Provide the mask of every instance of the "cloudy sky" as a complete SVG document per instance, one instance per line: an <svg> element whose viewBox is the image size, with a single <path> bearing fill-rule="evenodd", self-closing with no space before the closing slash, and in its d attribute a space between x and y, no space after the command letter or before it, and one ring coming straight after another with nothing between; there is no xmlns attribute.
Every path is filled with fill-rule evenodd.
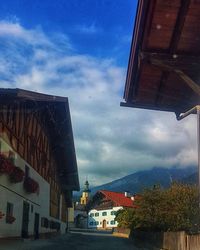
<svg viewBox="0 0 200 250"><path fill-rule="evenodd" d="M68 96L69 98L80 179L81 186L87 177L92 185L99 185L135 172L139 170L151 168L155 166L170 167L183 167L197 164L196 141L196 121L194 116L178 122L174 114L162 112L156 112L120 107L120 103L123 99L123 93L137 0L58 0L54 1L48 0L1 0L0 17L0 87L11 88L21 88L55 95Z"/></svg>

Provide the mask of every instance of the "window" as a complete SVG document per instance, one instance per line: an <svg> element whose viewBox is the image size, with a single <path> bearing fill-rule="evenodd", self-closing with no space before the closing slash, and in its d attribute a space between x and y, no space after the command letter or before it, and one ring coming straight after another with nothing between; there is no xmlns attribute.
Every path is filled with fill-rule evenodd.
<svg viewBox="0 0 200 250"><path fill-rule="evenodd" d="M115 223L115 221L113 220L109 223L112 225L116 224Z"/></svg>
<svg viewBox="0 0 200 250"><path fill-rule="evenodd" d="M89 225L93 225L93 222L90 222Z"/></svg>
<svg viewBox="0 0 200 250"><path fill-rule="evenodd" d="M106 216L107 214L107 212L103 212L102 215L102 216Z"/></svg>
<svg viewBox="0 0 200 250"><path fill-rule="evenodd" d="M9 202L7 202L7 211L6 215L8 215L12 216L13 214L13 204Z"/></svg>
<svg viewBox="0 0 200 250"><path fill-rule="evenodd" d="M96 225L99 225L99 223L100 222L96 221Z"/></svg>
<svg viewBox="0 0 200 250"><path fill-rule="evenodd" d="M25 179L27 179L30 175L30 170L28 166L26 164L25 167Z"/></svg>
<svg viewBox="0 0 200 250"><path fill-rule="evenodd" d="M13 209L14 205L12 203L8 202L7 203L6 218L6 223L12 224L14 222L15 218L13 216Z"/></svg>
<svg viewBox="0 0 200 250"><path fill-rule="evenodd" d="M13 151L9 150L9 154L8 157L10 161L14 164L15 162L15 155Z"/></svg>
<svg viewBox="0 0 200 250"><path fill-rule="evenodd" d="M111 211L111 215L116 215L116 211Z"/></svg>
<svg viewBox="0 0 200 250"><path fill-rule="evenodd" d="M92 213L91 212L90 217L94 217L94 213Z"/></svg>
<svg viewBox="0 0 200 250"><path fill-rule="evenodd" d="M43 217L41 219L41 227L43 227L48 228L49 226L49 220L47 218Z"/></svg>
<svg viewBox="0 0 200 250"><path fill-rule="evenodd" d="M98 217L99 215L99 213L95 213L95 217Z"/></svg>

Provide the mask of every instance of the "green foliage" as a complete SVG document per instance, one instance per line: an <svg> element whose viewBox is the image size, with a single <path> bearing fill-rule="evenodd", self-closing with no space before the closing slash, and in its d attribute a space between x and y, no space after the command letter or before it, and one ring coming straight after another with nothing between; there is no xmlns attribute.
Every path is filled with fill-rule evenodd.
<svg viewBox="0 0 200 250"><path fill-rule="evenodd" d="M147 189L136 199L135 204L138 207L134 209L124 209L118 212L116 219L119 224L119 226L131 228L144 228L147 230L172 231L180 231L178 230L192 231L199 230L200 214L200 210L198 206L198 190L196 186L185 185L181 184L174 183L169 189L164 190L159 187L155 187L152 189Z"/></svg>
<svg viewBox="0 0 200 250"><path fill-rule="evenodd" d="M134 223L135 219L135 209L127 208L123 209L121 209L117 211L115 219L118 223L118 227L127 228L131 228Z"/></svg>

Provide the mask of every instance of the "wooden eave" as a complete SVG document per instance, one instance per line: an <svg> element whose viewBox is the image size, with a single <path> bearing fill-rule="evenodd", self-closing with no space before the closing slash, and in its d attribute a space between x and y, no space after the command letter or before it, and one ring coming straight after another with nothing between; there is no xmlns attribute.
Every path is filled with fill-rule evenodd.
<svg viewBox="0 0 200 250"><path fill-rule="evenodd" d="M17 89L12 89L0 88L0 94L1 98L19 98L25 100L29 100L47 102L51 101L56 102L65 102L69 99L67 97L63 97L51 95L43 94L44 93L39 93L31 91L28 91L23 89L15 88Z"/></svg>
<svg viewBox="0 0 200 250"><path fill-rule="evenodd" d="M68 98L48 95L33 92L19 89L4 89L0 88L0 103L5 104L11 104L16 102L20 102L30 112L37 113L35 112L41 113L42 116L45 116L46 122L45 128L48 133L50 143L52 146L52 152L54 152L55 158L58 168L57 173L61 187L64 193L68 193L73 190L79 191L80 189L78 176L78 172L75 149L73 135L70 113L68 101Z"/></svg>
<svg viewBox="0 0 200 250"><path fill-rule="evenodd" d="M200 80L199 76L200 62L200 1L184 0L139 0L129 60L124 95L125 102L120 104L124 106L174 112L181 113L199 104L200 86Z"/></svg>
<svg viewBox="0 0 200 250"><path fill-rule="evenodd" d="M118 206L117 203L112 200L108 197L101 191L97 191L96 193L88 203L86 206L86 210L88 211L92 209L102 210L110 208L117 206ZM109 202L113 204L109 206L100 204L99 202L103 200L104 198L104 202L107 201L111 201Z"/></svg>

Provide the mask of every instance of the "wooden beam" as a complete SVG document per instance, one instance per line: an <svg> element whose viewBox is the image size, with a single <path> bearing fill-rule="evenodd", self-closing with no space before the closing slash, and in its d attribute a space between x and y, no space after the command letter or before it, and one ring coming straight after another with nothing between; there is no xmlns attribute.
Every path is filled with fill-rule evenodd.
<svg viewBox="0 0 200 250"><path fill-rule="evenodd" d="M121 102L120 105L120 106L124 107L137 108L142 109L146 109L150 110L149 109L157 111L175 112L177 112L177 114L180 110L177 109L177 111L173 109L175 108L171 107L161 107L157 106L157 107L154 105L144 105L136 103L125 103Z"/></svg>
<svg viewBox="0 0 200 250"><path fill-rule="evenodd" d="M187 75L182 71L178 69L177 69L165 64L158 60L151 60L152 65L158 66L160 68L166 71L172 72L177 74L193 91L200 96L200 86Z"/></svg>
<svg viewBox="0 0 200 250"><path fill-rule="evenodd" d="M190 2L190 0L182 0L180 4L180 8L178 13L176 23L174 28L172 37L169 49L170 51L170 53L175 53L177 50L179 41L181 37L182 32L184 25L188 10L189 10Z"/></svg>
<svg viewBox="0 0 200 250"><path fill-rule="evenodd" d="M167 71L163 71L159 85L156 96L155 103L156 106L160 104L159 103L162 98L162 92L166 83L168 80L169 76L169 72Z"/></svg>
<svg viewBox="0 0 200 250"><path fill-rule="evenodd" d="M175 73L178 74L178 75L191 89L200 96L200 86L187 75L183 72L180 70L175 70Z"/></svg>
<svg viewBox="0 0 200 250"><path fill-rule="evenodd" d="M198 56L194 56L178 54L170 55L172 54L162 53L158 53L146 52L144 51L140 53L140 59L144 61L151 62L151 60L157 60L162 61L162 63L166 64L172 67L175 67L181 69L195 70L196 69L198 73L200 66L200 57Z"/></svg>
<svg viewBox="0 0 200 250"><path fill-rule="evenodd" d="M142 40L144 33L144 28L146 24L146 17L147 19L148 9L149 5L155 2L155 0L139 0L138 3L137 14L135 22L133 37L131 46L131 50L129 59L128 68L127 74L125 87L124 96L125 99L130 101L132 98L133 94L135 91L135 85L131 84L134 82L135 84L137 81L138 74L137 74L139 66L139 59L138 55L140 48L142 45Z"/></svg>

